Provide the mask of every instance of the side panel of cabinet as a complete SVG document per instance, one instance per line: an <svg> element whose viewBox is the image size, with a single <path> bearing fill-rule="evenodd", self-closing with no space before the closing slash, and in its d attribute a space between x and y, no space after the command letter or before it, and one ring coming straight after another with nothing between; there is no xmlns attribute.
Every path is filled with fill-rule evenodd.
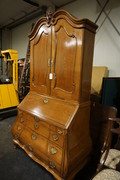
<svg viewBox="0 0 120 180"><path fill-rule="evenodd" d="M82 63L82 50L83 34L83 30L72 27L67 21L63 19L59 19L57 23L53 28L52 31L52 52L53 64L52 68L53 76L51 91L51 95L54 96L64 99L68 99L77 100L79 99L80 83L80 78Z"/></svg>
<svg viewBox="0 0 120 180"><path fill-rule="evenodd" d="M31 81L31 87L30 85L31 90L38 92L42 94L50 94L50 79L49 81L50 66L49 61L51 57L51 28L46 26L47 25L43 25L38 31L35 38L31 41L31 75L30 73Z"/></svg>

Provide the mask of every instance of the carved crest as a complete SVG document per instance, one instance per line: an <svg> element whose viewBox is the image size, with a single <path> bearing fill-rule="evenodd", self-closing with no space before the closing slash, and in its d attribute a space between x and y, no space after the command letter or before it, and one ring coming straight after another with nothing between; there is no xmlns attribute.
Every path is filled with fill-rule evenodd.
<svg viewBox="0 0 120 180"><path fill-rule="evenodd" d="M52 11L50 10L52 9L50 9L46 11L46 15L47 23L49 24L53 24L55 20L53 17L54 12Z"/></svg>

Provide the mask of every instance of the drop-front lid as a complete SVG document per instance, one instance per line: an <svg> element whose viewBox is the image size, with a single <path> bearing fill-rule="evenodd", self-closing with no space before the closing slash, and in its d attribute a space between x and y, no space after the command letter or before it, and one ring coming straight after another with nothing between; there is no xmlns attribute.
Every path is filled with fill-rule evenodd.
<svg viewBox="0 0 120 180"><path fill-rule="evenodd" d="M58 99L54 99L50 97L42 96L36 93L32 92L30 92L19 105L18 108L23 111L25 111L40 118L42 120L46 121L51 124L58 126L60 126L66 129L68 127L78 108L78 104L71 103Z"/></svg>

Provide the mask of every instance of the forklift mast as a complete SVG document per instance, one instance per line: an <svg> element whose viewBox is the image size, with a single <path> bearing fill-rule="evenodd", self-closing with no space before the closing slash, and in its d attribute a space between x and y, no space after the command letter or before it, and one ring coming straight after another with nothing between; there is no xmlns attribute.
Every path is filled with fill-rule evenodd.
<svg viewBox="0 0 120 180"><path fill-rule="evenodd" d="M9 49L7 50L5 50L1 51L2 56L3 56L5 62L9 62L12 67L10 69L10 73L9 71L10 77L12 80L12 82L14 86L16 91L18 91L18 51Z"/></svg>

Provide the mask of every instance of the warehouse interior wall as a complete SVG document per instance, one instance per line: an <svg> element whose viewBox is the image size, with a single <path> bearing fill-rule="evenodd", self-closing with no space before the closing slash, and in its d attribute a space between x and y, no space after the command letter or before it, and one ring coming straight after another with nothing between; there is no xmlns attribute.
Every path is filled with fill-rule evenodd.
<svg viewBox="0 0 120 180"><path fill-rule="evenodd" d="M112 25L111 23L104 13L103 11L100 17L97 22L98 28L96 33L95 42L94 52L93 65L96 66L107 66L109 71L109 76L111 77L115 77L120 76L120 35L115 29ZM9 48L13 49L18 50L18 58L25 58L27 50L27 48L29 40L28 35L31 31L32 23L37 21L37 19L34 19L24 24L20 25L15 28L11 30L10 34L6 36L6 39L4 36L4 46L6 49L8 48L7 43L9 44ZM81 1L82 0L77 0L72 3L68 5L61 8L62 9L66 10L70 13L77 18L81 19L83 18L87 18L94 22L95 22L101 10L96 0L90 0L92 1L87 0ZM120 30L120 1L118 0L110 0L105 9L106 13L108 13L109 17L119 32ZM101 2L103 6L106 1L107 0L101 0ZM6 46L7 44L6 48L5 45L5 40L7 41Z"/></svg>
<svg viewBox="0 0 120 180"><path fill-rule="evenodd" d="M11 42L12 38L11 37L11 32L12 34L11 30L7 29L3 29L5 30L2 30L2 50L9 49L11 48Z"/></svg>

